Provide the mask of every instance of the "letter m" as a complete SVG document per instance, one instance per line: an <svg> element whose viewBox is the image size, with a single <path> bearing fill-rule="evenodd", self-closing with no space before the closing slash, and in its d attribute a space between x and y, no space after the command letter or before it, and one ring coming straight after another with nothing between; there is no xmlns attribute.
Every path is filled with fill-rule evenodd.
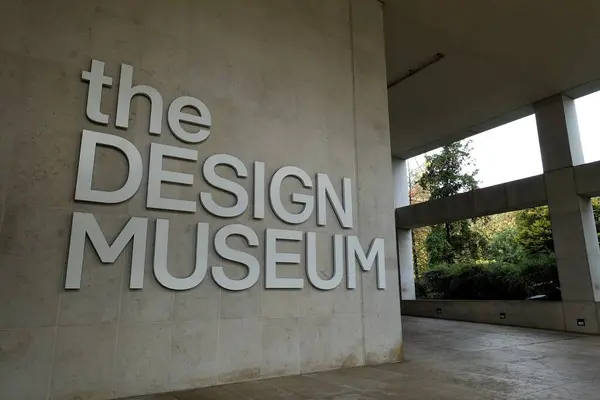
<svg viewBox="0 0 600 400"><path fill-rule="evenodd" d="M66 275L65 289L80 289L85 245L87 237L90 241L102 263L107 264L115 262L117 258L123 251L129 242L133 240L132 262L131 266L130 289L142 289L145 259L148 221L144 218L132 217L123 228L111 245L109 245L96 220L92 214L75 212L73 215Z"/></svg>
<svg viewBox="0 0 600 400"><path fill-rule="evenodd" d="M385 289L386 285L385 268L385 263L384 238L376 238L372 240L366 255L356 236L347 236L347 289L356 289L356 260L358 260L362 270L366 272L370 271L373 263L377 262L377 285L378 289Z"/></svg>

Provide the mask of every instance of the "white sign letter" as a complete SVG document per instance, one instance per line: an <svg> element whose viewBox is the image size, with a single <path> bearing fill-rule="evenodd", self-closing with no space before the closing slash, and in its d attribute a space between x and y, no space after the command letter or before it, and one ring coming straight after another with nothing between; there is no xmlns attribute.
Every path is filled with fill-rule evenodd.
<svg viewBox="0 0 600 400"><path fill-rule="evenodd" d="M112 204L122 202L127 200L134 196L140 186L142 177L142 160L140 154L132 143L127 140L117 136L87 130L83 130L80 151L79 161L75 194L75 200ZM115 148L123 153L126 157L129 165L128 170L128 176L124 185L118 190L111 192L91 189L96 149L97 145L101 145Z"/></svg>
<svg viewBox="0 0 600 400"><path fill-rule="evenodd" d="M234 156L222 154L216 154L208 158L203 165L203 175L207 183L216 188L220 189L233 195L236 199L235 205L228 207L224 207L217 204L213 199L213 195L210 193L200 192L200 199L202 204L207 211L216 216L225 217L235 217L241 215L246 209L248 205L248 194L244 188L239 184L218 176L215 170L216 166L221 165L225 165L231 167L236 172L236 176L245 178L248 174L247 170L243 162Z"/></svg>
<svg viewBox="0 0 600 400"><path fill-rule="evenodd" d="M130 289L142 289L144 271L148 220L144 218L132 217L125 226L110 246L92 214L76 212L73 215L67 267L65 289L80 289L86 236L88 237L102 263L114 263L129 242L133 239L133 245L130 282Z"/></svg>
<svg viewBox="0 0 600 400"><path fill-rule="evenodd" d="M196 210L196 202L187 200L173 199L162 198L160 193L162 182L176 183L189 186L193 185L194 176L186 173L167 171L163 170L163 158L168 157L191 161L197 161L198 151L194 150L153 143L151 142L148 181L147 208L181 211L194 213Z"/></svg>
<svg viewBox="0 0 600 400"><path fill-rule="evenodd" d="M209 225L206 223L197 223L195 267L194 271L189 277L181 278L174 277L169 273L167 265L168 251L169 221L164 219L157 219L156 224L154 258L153 268L155 277L160 284L168 289L177 290L189 290L199 285L205 277L207 269L208 251L208 233Z"/></svg>
<svg viewBox="0 0 600 400"><path fill-rule="evenodd" d="M329 178L326 174L318 173L317 176L317 199L318 203L317 208L317 213L318 225L325 226L327 222L326 213L326 201L329 200L340 224L343 228L352 228L353 224L352 199L351 190L351 182L349 178L343 178L342 182L343 188L343 207L337 195Z"/></svg>
<svg viewBox="0 0 600 400"><path fill-rule="evenodd" d="M303 188L312 188L312 180L304 171L299 168L292 166L281 167L273 176L270 185L270 200L273 211L282 221L292 224L299 224L304 222L309 219L314 207L314 199L311 195L295 193L291 194L291 202L304 205L303 211L297 214L290 214L283 206L281 199L281 187L283 179L289 176L297 178L302 184Z"/></svg>
<svg viewBox="0 0 600 400"><path fill-rule="evenodd" d="M331 290L339 286L343 278L344 268L344 252L343 236L338 234L334 235L333 239L334 245L333 249L334 261L333 273L330 279L326 280L321 278L318 271L316 245L316 232L306 232L306 242L307 260L306 258L308 280L315 288L323 290Z"/></svg>
<svg viewBox="0 0 600 400"><path fill-rule="evenodd" d="M187 96L175 98L169 107L168 112L168 121L169 127L175 136L184 142L189 143L199 143L205 140L210 135L211 117L209 110L203 102L193 97ZM189 133L181 127L181 121L197 126L202 127L196 133ZM199 116L188 114L181 111L185 107L190 107L197 111L200 115Z"/></svg>
<svg viewBox="0 0 600 400"><path fill-rule="evenodd" d="M266 236L265 279L265 289L302 289L305 281L301 278L283 278L277 277L276 267L278 263L285 264L299 264L301 260L300 254L288 253L278 253L276 247L277 240L296 241L301 241L303 233L299 231L272 229L266 229Z"/></svg>
<svg viewBox="0 0 600 400"><path fill-rule="evenodd" d="M107 125L109 121L109 116L101 112L101 104L102 90L104 86L111 87L112 85L112 78L104 76L104 62L92 59L91 67L90 71L82 71L82 80L90 83L89 84L86 109L86 116L92 121L100 124Z"/></svg>
<svg viewBox="0 0 600 400"><path fill-rule="evenodd" d="M264 219L265 195L265 165L263 162L255 161L254 166L254 219Z"/></svg>
<svg viewBox="0 0 600 400"><path fill-rule="evenodd" d="M358 260L362 270L366 272L370 271L373 263L377 261L377 285L378 289L385 289L386 285L385 272L385 262L384 239L380 238L373 239L366 256L356 236L348 236L346 245L347 247L347 280L347 289L356 289L356 258Z"/></svg>
<svg viewBox="0 0 600 400"><path fill-rule="evenodd" d="M132 98L137 95L142 95L148 98L151 104L149 132L160 136L162 124L163 100L159 92L155 89L146 85L139 85L132 88L133 72L133 67L126 64L121 64L121 70L116 117L116 121L115 125L120 128L128 128L131 102Z"/></svg>
<svg viewBox="0 0 600 400"><path fill-rule="evenodd" d="M242 280L234 280L227 277L222 266L212 266L211 271L214 281L222 288L233 291L239 291L248 289L254 285L259 280L260 268L258 261L254 256L232 248L228 246L226 242L228 237L232 235L239 235L245 238L249 246L255 247L259 245L258 237L252 229L244 225L238 224L233 224L222 227L215 235L214 242L215 250L222 258L244 265L248 268L248 274Z"/></svg>

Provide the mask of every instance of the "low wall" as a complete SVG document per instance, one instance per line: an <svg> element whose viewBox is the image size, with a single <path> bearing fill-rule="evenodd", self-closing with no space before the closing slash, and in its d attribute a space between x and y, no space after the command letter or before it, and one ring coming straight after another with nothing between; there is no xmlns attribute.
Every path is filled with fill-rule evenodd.
<svg viewBox="0 0 600 400"><path fill-rule="evenodd" d="M466 321L484 323L525 327L563 331L566 330L562 302L541 301L527 300L521 301L517 300L513 301L491 300L487 301L473 300L404 300L401 309L403 315Z"/></svg>

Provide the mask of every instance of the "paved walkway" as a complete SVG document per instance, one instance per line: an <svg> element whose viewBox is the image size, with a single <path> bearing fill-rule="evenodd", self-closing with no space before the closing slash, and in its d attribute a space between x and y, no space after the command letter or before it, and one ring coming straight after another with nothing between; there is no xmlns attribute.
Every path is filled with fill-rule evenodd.
<svg viewBox="0 0 600 400"><path fill-rule="evenodd" d="M348 369L228 385L160 395L138 397L134 400L210 400L214 399L233 400L274 400L278 399L295 400L315 399L346 400L404 399L409 400L484 399L552 400L561 399L586 400L600 399L600 337L587 336L545 331L430 319L403 317L405 352L405 362L401 363Z"/></svg>

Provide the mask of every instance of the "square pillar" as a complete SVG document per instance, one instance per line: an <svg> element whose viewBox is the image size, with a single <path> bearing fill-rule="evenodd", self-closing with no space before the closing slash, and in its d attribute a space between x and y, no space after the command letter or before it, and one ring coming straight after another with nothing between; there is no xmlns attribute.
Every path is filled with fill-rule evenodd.
<svg viewBox="0 0 600 400"><path fill-rule="evenodd" d="M412 234L411 230L403 229L396 229L397 246L400 275L401 300L412 300L416 299L414 276L414 272L412 246ZM394 208L404 207L410 205L409 198L408 163L405 159L392 158L392 164L394 184Z"/></svg>
<svg viewBox="0 0 600 400"><path fill-rule="evenodd" d="M536 118L544 172L544 176L561 288L566 329L570 331L600 332L600 327L596 310L596 302L600 301L600 251L597 238L591 200L577 194L573 165L583 163L583 157L574 103L572 99L562 95L558 95L535 104ZM585 326L581 326L581 320L585 320Z"/></svg>

